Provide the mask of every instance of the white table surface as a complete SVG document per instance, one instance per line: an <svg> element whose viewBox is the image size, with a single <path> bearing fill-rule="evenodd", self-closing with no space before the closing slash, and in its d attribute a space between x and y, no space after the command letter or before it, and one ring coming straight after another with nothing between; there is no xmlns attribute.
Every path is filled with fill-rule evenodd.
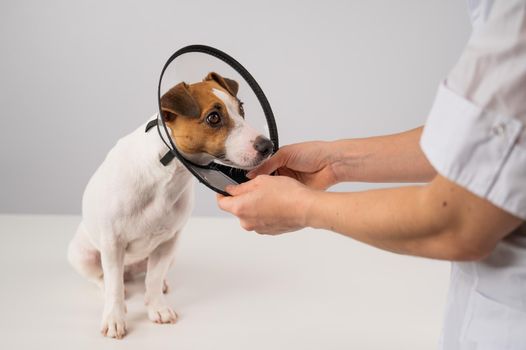
<svg viewBox="0 0 526 350"><path fill-rule="evenodd" d="M0 215L0 349L230 349L361 349L435 349L439 335L448 281L449 263L395 255L375 249L336 234L308 229L296 233L273 237L244 232L234 219L197 217L191 219L179 241L176 263L168 274L172 290L167 298L180 317L175 325L159 325L149 322L143 302L143 280L137 280L128 285L127 313L128 335L122 340L106 339L99 334L99 325L102 308L102 298L98 289L75 273L66 261L66 247L80 219L75 216L22 216Z"/></svg>

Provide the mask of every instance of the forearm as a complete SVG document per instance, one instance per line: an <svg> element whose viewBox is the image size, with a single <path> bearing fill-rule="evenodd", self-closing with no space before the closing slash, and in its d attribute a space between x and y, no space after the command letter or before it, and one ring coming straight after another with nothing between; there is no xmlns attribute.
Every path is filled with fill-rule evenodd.
<svg viewBox="0 0 526 350"><path fill-rule="evenodd" d="M518 221L485 201L438 176L431 184L424 186L416 186L351 193L312 192L310 204L306 219L308 226L335 231L376 247L398 253L447 260L470 260L482 258L492 250L497 241L517 225Z"/></svg>
<svg viewBox="0 0 526 350"><path fill-rule="evenodd" d="M378 190L353 193L341 193L319 192L309 211L308 226L326 229L340 233L381 249L403 254L422 256L440 259L450 259L453 253L429 243L441 235L446 236L441 227L437 227L427 220L428 215L422 187L413 186L402 188Z"/></svg>
<svg viewBox="0 0 526 350"><path fill-rule="evenodd" d="M376 137L336 141L333 143L335 158L333 165L333 170L339 182L351 181L372 182L427 182L433 179L436 173L432 166L428 162L419 145L422 127L398 134Z"/></svg>

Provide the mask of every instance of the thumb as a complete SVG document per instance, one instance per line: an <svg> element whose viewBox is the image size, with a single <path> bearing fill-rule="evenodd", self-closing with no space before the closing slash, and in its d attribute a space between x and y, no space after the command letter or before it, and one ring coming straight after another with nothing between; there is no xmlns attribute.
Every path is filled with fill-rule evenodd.
<svg viewBox="0 0 526 350"><path fill-rule="evenodd" d="M275 171L282 166L286 165L288 157L288 154L280 149L279 151L270 158L264 162L258 167L246 174L248 178L252 179L259 175L269 175Z"/></svg>
<svg viewBox="0 0 526 350"><path fill-rule="evenodd" d="M236 196L249 192L255 188L255 185L254 181L250 180L250 181L245 182L238 185L230 185L226 187L226 191L232 196Z"/></svg>

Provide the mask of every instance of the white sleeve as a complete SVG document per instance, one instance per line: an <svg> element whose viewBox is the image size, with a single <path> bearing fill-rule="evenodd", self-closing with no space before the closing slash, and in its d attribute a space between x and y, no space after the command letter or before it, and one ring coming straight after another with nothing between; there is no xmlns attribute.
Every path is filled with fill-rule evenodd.
<svg viewBox="0 0 526 350"><path fill-rule="evenodd" d="M438 173L515 216L526 219L526 0L490 0L483 12L478 14L479 18L464 52L444 83L440 86L421 138L421 146L428 159Z"/></svg>

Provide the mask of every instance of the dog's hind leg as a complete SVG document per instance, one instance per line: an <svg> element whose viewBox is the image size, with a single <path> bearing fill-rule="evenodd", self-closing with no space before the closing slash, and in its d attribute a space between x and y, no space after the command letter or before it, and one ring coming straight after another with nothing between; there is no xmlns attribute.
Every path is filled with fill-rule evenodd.
<svg viewBox="0 0 526 350"><path fill-rule="evenodd" d="M69 244L67 256L70 263L79 274L80 274L103 289L103 272L101 264L101 258L100 253L91 243L88 238L87 233L82 223L79 226L75 235Z"/></svg>

